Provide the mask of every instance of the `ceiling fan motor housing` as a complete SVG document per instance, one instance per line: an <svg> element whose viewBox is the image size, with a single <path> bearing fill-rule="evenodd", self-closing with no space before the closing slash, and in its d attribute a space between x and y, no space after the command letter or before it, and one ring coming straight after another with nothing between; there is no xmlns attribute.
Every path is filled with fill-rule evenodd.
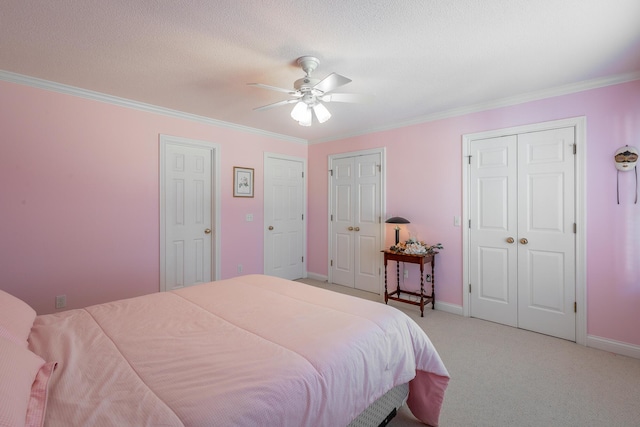
<svg viewBox="0 0 640 427"><path fill-rule="evenodd" d="M321 80L319 79L309 77L305 77L300 79L299 79L294 82L294 88L299 91L303 92L307 92L312 90L315 85Z"/></svg>

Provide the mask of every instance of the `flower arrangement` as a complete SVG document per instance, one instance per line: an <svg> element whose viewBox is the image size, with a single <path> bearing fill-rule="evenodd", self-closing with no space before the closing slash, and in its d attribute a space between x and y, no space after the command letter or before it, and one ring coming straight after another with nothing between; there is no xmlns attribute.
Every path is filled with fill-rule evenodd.
<svg viewBox="0 0 640 427"><path fill-rule="evenodd" d="M443 245L440 243L433 245L428 245L422 241L418 241L414 238L410 238L410 239L404 242L400 242L396 245L392 245L390 248L391 251L401 253L419 255L437 253L436 249L443 249Z"/></svg>

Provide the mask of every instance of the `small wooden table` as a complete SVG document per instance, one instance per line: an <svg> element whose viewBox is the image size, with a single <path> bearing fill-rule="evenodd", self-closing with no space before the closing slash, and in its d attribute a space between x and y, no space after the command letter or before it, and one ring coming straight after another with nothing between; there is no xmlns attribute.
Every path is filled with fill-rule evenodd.
<svg viewBox="0 0 640 427"><path fill-rule="evenodd" d="M435 256L437 252L422 255L400 253L387 250L383 250L384 256L385 280L385 304L390 300L398 301L414 305L420 306L421 317L424 317L424 306L431 301L433 310L435 307ZM415 292L401 290L400 285L400 262L414 263L420 265L420 292ZM388 261L396 261L397 289L389 293L387 287L387 267ZM424 266L427 262L431 264L431 295L425 294L424 285ZM405 294L420 297L420 301L416 301L401 297L401 292Z"/></svg>

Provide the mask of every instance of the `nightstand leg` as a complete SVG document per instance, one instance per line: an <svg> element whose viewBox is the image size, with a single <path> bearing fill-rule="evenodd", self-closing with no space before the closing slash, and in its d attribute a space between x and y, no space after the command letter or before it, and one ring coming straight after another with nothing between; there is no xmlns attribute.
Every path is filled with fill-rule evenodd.
<svg viewBox="0 0 640 427"><path fill-rule="evenodd" d="M431 261L431 269L432 273L431 276L432 296L432 308L434 311L435 307L435 302L436 298L435 293L435 256L434 256Z"/></svg>
<svg viewBox="0 0 640 427"><path fill-rule="evenodd" d="M385 303L386 305L388 301L388 297L387 278L387 261L385 257L384 266L384 293Z"/></svg>
<svg viewBox="0 0 640 427"><path fill-rule="evenodd" d="M420 268L420 278L421 276L420 285L420 307L421 317L424 317L424 273L423 268L424 270L424 265L421 261Z"/></svg>

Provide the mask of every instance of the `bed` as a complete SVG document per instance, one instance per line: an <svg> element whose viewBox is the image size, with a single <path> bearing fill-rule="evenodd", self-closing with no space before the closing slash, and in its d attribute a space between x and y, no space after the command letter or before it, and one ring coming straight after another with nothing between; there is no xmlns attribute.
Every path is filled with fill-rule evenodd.
<svg viewBox="0 0 640 427"><path fill-rule="evenodd" d="M393 307L270 276L250 275L37 317L28 305L0 290L0 366L3 383L0 387L0 425L25 425L72 426L327 426L367 425L372 407L386 396L408 391L407 403L413 414L425 424L437 425L449 375L434 346L412 319Z"/></svg>

